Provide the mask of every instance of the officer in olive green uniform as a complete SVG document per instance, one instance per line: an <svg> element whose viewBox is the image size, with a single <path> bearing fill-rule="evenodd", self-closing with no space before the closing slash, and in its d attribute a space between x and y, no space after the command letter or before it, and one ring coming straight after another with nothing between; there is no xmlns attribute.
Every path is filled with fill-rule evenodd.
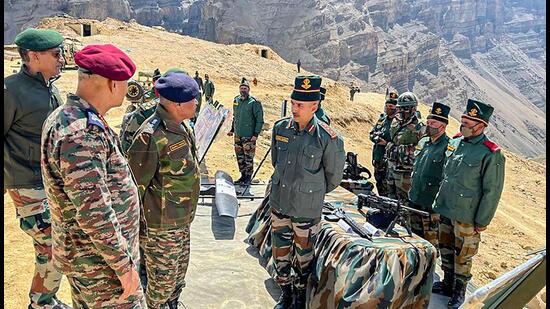
<svg viewBox="0 0 550 309"><path fill-rule="evenodd" d="M53 267L50 211L43 185L40 163L40 145L42 126L48 115L62 103L58 90L52 83L58 78L64 64L62 46L63 38L58 32L51 30L29 28L17 35L15 39L23 63L19 72L4 79L4 190L8 192L16 208L16 215L22 230L32 238L35 252L34 273L29 295L30 299L29 308L65 308L63 304L56 297L62 275Z"/></svg>
<svg viewBox="0 0 550 309"><path fill-rule="evenodd" d="M471 277L472 258L477 253L482 231L486 229L495 214L502 191L505 177L505 158L499 146L488 139L484 133L494 109L491 105L473 99L469 99L464 113L461 118L461 132L453 137L447 146L446 161L443 172L443 181L433 204L433 210L441 215L439 238L440 249L444 274L444 281L434 283L433 292L451 296L448 306L452 308L458 308L464 300L466 286Z"/></svg>
<svg viewBox="0 0 550 309"><path fill-rule="evenodd" d="M136 178L141 199L143 203L148 228L146 237L141 238L141 244L144 254L147 277L146 298L148 308L160 308L166 303L171 308L177 308L179 296L185 284L184 280L189 263L190 245L190 225L194 218L200 188L200 174L194 137L183 121L194 117L197 102L196 98L199 94L198 86L192 78L182 73L168 73L157 81L156 88L160 95L160 103L153 116L147 119L136 133L136 137L128 152L129 163Z"/></svg>
<svg viewBox="0 0 550 309"><path fill-rule="evenodd" d="M233 118L232 127L228 135L234 137L234 147L241 176L235 183L247 185L252 180L253 170L253 161L255 153L256 143L258 137L262 129L264 123L263 116L263 110L261 102L257 100L249 94L250 89L249 82L243 77L239 88L240 94L234 98L233 105Z"/></svg>
<svg viewBox="0 0 550 309"><path fill-rule="evenodd" d="M272 188L269 200L272 211L272 251L276 275L276 282L281 286L282 294L275 308L287 308L292 304L293 293L296 297L296 308L305 308L305 288L311 269L311 262L313 258L313 250L319 228L325 194L335 189L340 183L342 178L345 156L342 138L325 123L317 119L314 115L320 96L321 77L317 76L298 76L295 80L295 86L291 96L293 118L283 118L275 123L272 134L272 163L275 169L271 178ZM293 268L297 276L293 291L291 272ZM298 265L291 265L294 260Z"/></svg>
<svg viewBox="0 0 550 309"><path fill-rule="evenodd" d="M417 145L415 152L415 158L412 175L412 183L409 195L409 206L416 209L429 212L431 217L427 218L414 213L410 213L411 228L413 232L427 240L437 248L438 247L439 217L432 209L432 204L439 189L440 184L443 177L443 168L445 161L445 153L449 139L445 132L448 121L448 116L450 111L450 107L444 104L438 102L434 102L430 113L427 117L426 137L422 138Z"/></svg>
<svg viewBox="0 0 550 309"><path fill-rule="evenodd" d="M398 97L397 102L397 110L396 121L392 122L390 130L390 140L386 147L386 155L388 163L388 170L386 178L388 185L388 197L406 202L408 201L408 194L411 184L411 177L414 161L414 151L416 146L424 133L424 126L417 117L416 112L416 108L418 101L415 95L411 92L405 92Z"/></svg>
<svg viewBox="0 0 550 309"><path fill-rule="evenodd" d="M374 170L374 175L376 182L377 191L379 196L387 196L388 192L386 179L387 169L387 159L385 155L387 142L391 140L390 131L391 124L396 115L396 106L398 94L394 91L387 93L386 98L384 112L380 116L376 124L370 132L370 140L374 143L372 155L372 162Z"/></svg>
<svg viewBox="0 0 550 309"><path fill-rule="evenodd" d="M214 83L210 79L208 74L205 74L205 79L203 87L204 91L205 101L207 103L211 101L213 101L213 97L215 92L215 88Z"/></svg>
<svg viewBox="0 0 550 309"><path fill-rule="evenodd" d="M124 115L120 132L121 146L125 154L131 145L137 131L143 122L153 114L157 108L159 100L154 86L151 91L155 97L154 97L150 103L144 104L139 104L135 110L128 112ZM179 68L171 68L166 71L164 75L171 73L182 73L187 74L185 71ZM160 71L155 71L157 74L152 78L155 83L162 75L160 75Z"/></svg>

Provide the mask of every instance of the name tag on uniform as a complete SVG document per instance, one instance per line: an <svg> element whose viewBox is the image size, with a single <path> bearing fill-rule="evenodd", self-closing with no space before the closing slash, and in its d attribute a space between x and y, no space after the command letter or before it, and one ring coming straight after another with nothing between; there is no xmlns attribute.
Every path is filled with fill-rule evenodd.
<svg viewBox="0 0 550 309"><path fill-rule="evenodd" d="M171 152L181 148L186 145L187 145L187 142L184 140L183 140L179 142L171 145L169 145L169 149Z"/></svg>
<svg viewBox="0 0 550 309"><path fill-rule="evenodd" d="M278 135L277 134L275 138L278 142L279 141L283 142L288 143L289 138L284 136Z"/></svg>

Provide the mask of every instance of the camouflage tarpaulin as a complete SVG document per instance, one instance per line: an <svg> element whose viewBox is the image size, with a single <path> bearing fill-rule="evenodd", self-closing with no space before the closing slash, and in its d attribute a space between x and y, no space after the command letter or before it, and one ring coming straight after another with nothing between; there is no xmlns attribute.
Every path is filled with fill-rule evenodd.
<svg viewBox="0 0 550 309"><path fill-rule="evenodd" d="M403 238L375 237L372 242L353 234L347 234L337 223L323 220L317 241L315 251L316 260L314 266L313 277L308 286L309 308L427 308L430 297L436 258L436 249L428 242L416 236L408 237L403 228L399 230ZM246 229L249 234L247 242L258 249L261 256L261 261L271 275L274 276L271 254L271 228L269 219L270 209L267 197L252 216ZM354 205L343 205L344 210L359 222L364 222Z"/></svg>

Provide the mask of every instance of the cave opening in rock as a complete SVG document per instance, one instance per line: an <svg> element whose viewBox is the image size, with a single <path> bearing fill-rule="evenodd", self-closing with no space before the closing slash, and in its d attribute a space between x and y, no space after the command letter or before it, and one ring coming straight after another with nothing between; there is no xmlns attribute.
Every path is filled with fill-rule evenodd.
<svg viewBox="0 0 550 309"><path fill-rule="evenodd" d="M268 50L266 49L261 49L261 57L266 58L268 58Z"/></svg>
<svg viewBox="0 0 550 309"><path fill-rule="evenodd" d="M91 36L91 25L89 24L83 24L82 27L83 27L82 36L87 37L87 36Z"/></svg>

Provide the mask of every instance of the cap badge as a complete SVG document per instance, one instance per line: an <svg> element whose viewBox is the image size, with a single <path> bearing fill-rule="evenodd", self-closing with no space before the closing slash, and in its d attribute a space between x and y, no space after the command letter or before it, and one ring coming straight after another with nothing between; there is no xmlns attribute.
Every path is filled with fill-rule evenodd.
<svg viewBox="0 0 550 309"><path fill-rule="evenodd" d="M307 90L307 89L311 88L310 80L306 78L306 80L305 78L301 86L302 88Z"/></svg>
<svg viewBox="0 0 550 309"><path fill-rule="evenodd" d="M475 117L477 116L478 110L474 108L472 108L468 113L470 116Z"/></svg>

